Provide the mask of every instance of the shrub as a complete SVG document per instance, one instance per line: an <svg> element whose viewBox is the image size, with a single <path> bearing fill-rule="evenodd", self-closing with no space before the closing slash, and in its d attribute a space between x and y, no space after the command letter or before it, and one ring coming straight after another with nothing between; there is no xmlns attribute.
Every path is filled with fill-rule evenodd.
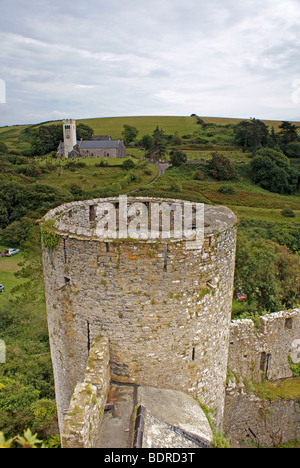
<svg viewBox="0 0 300 468"><path fill-rule="evenodd" d="M170 191L177 192L182 192L182 186L178 183L174 181L171 183L170 190Z"/></svg>
<svg viewBox="0 0 300 468"><path fill-rule="evenodd" d="M170 153L170 161L173 166L180 166L185 163L186 163L187 159L187 155L181 151L179 150L172 150Z"/></svg>
<svg viewBox="0 0 300 468"><path fill-rule="evenodd" d="M205 178L205 176L202 170L198 170L194 175L194 180L203 181Z"/></svg>
<svg viewBox="0 0 300 468"><path fill-rule="evenodd" d="M122 167L123 169L128 170L135 168L135 164L133 160L131 159L127 159L123 162Z"/></svg>
<svg viewBox="0 0 300 468"><path fill-rule="evenodd" d="M284 154L269 148L265 148L265 149L258 151L256 156L251 161L250 165L251 173L251 177L254 183L262 185L261 187L269 191L282 194L294 192L297 188L298 176L295 170L291 168L288 158Z"/></svg>
<svg viewBox="0 0 300 468"><path fill-rule="evenodd" d="M229 185L223 185L217 190L221 193L224 194L235 195L236 193L235 188Z"/></svg>
<svg viewBox="0 0 300 468"><path fill-rule="evenodd" d="M292 218L296 216L293 210L289 209L284 209L281 211L281 215L285 217L289 217Z"/></svg>
<svg viewBox="0 0 300 468"><path fill-rule="evenodd" d="M221 180L228 180L232 179L236 176L237 172L236 169L232 163L230 162L229 158L225 157L223 154L215 152L216 153L212 153L212 158L209 163L209 168L211 173L216 179Z"/></svg>

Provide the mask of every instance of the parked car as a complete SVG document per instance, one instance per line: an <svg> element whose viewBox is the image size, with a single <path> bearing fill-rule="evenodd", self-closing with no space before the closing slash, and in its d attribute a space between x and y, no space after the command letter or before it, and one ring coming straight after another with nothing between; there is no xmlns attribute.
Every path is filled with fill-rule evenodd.
<svg viewBox="0 0 300 468"><path fill-rule="evenodd" d="M247 301L247 296L245 294L239 293L238 294L234 294L236 295L234 296L236 300L241 301Z"/></svg>
<svg viewBox="0 0 300 468"><path fill-rule="evenodd" d="M6 249L5 252L5 256L8 257L15 255L21 252L20 251L19 249Z"/></svg>
<svg viewBox="0 0 300 468"><path fill-rule="evenodd" d="M4 292L4 285L2 284L0 284L0 293Z"/></svg>

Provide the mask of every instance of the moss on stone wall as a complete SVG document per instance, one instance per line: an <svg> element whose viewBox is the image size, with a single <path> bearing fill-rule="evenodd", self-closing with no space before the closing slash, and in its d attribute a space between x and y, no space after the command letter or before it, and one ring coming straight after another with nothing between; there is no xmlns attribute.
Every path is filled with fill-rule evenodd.
<svg viewBox="0 0 300 468"><path fill-rule="evenodd" d="M60 236L53 231L54 225L54 221L50 220L44 223L41 227L41 236L44 247L51 249L49 250L54 250L57 246L60 240Z"/></svg>

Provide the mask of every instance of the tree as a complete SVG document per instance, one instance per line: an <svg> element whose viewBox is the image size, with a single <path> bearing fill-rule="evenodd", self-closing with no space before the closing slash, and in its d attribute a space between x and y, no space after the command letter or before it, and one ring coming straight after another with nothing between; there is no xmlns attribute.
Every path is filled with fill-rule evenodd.
<svg viewBox="0 0 300 468"><path fill-rule="evenodd" d="M133 160L131 159L126 159L122 164L122 168L126 170L134 169L135 168L135 164Z"/></svg>
<svg viewBox="0 0 300 468"><path fill-rule="evenodd" d="M255 118L248 121L243 121L238 124L234 127L235 140L238 145L243 146L244 152L248 149L256 150L258 148L266 146L268 142L269 134L268 126L260 120Z"/></svg>
<svg viewBox="0 0 300 468"><path fill-rule="evenodd" d="M166 147L166 143L164 131L157 126L152 135L152 142L151 151L156 153L160 159L161 158L167 153Z"/></svg>
<svg viewBox="0 0 300 468"><path fill-rule="evenodd" d="M172 141L173 145L177 146L180 145L181 145L182 141L181 137L178 135L178 131L176 131L172 138Z"/></svg>
<svg viewBox="0 0 300 468"><path fill-rule="evenodd" d="M76 130L77 139L80 140L80 139L85 140L90 140L92 137L94 132L92 128L85 124L80 123L80 124L77 125Z"/></svg>
<svg viewBox="0 0 300 468"><path fill-rule="evenodd" d="M263 188L272 192L281 193L291 193L296 190L298 181L298 175L296 171L290 167L289 159L284 154L269 148L265 148L265 149L258 151L256 156L252 159L250 163L251 177L254 183L261 185Z"/></svg>
<svg viewBox="0 0 300 468"><path fill-rule="evenodd" d="M147 151L148 150L151 148L152 143L152 139L151 135L147 134L145 135L144 135L140 141L140 145L144 147Z"/></svg>
<svg viewBox="0 0 300 468"><path fill-rule="evenodd" d="M170 151L170 161L173 166L180 166L185 163L186 163L187 159L187 155L183 152L180 150L175 150L177 149Z"/></svg>
<svg viewBox="0 0 300 468"><path fill-rule="evenodd" d="M124 130L122 132L122 137L123 135L125 145L129 145L132 143L134 143L136 138L138 134L138 130L134 127L127 124L124 124L123 126Z"/></svg>
<svg viewBox="0 0 300 468"><path fill-rule="evenodd" d="M238 241L236 258L235 281L235 286L239 286L247 296L249 305L255 304L259 312L266 311L273 312L282 308L280 307L294 307L299 299L300 289L298 280L300 272L299 259L299 255L293 254L286 246L281 246L277 243L259 238L249 238L246 232L238 235Z"/></svg>
<svg viewBox="0 0 300 468"><path fill-rule="evenodd" d="M211 173L216 179L221 180L229 180L234 178L235 177L237 173L236 169L229 159L222 154L217 152L213 152L215 153L212 153L212 158L209 163L209 168Z"/></svg>
<svg viewBox="0 0 300 468"><path fill-rule="evenodd" d="M300 158L300 142L291 142L287 144L285 150L285 154L290 158Z"/></svg>
<svg viewBox="0 0 300 468"><path fill-rule="evenodd" d="M63 130L61 125L51 125L47 126L42 124L41 126L29 129L29 139L31 147L31 154L34 155L39 156L55 150L57 149L59 143L63 138Z"/></svg>
<svg viewBox="0 0 300 468"><path fill-rule="evenodd" d="M299 141L298 130L299 126L298 128L295 124L290 123L292 122L283 121L281 125L278 127L282 130L279 133L281 137L283 144L287 145L286 144Z"/></svg>

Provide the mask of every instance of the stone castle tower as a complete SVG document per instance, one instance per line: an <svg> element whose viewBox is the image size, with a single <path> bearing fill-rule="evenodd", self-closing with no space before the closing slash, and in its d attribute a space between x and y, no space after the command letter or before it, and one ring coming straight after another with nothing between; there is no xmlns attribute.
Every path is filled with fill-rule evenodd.
<svg viewBox="0 0 300 468"><path fill-rule="evenodd" d="M119 211L119 198L113 198L68 203L51 211L45 216L42 227L44 276L50 341L60 428L63 424L64 414L67 410L76 384L83 381L91 344L97 336L104 334L108 337L110 352L110 370L113 381L181 390L192 395L216 411L216 422L222 427L227 364L236 243L236 217L228 208L219 206L204 206L204 243L198 248L190 249L186 240L164 238L160 235L154 239L120 239L114 236L104 237L97 227L102 215L101 206L105 203L110 203ZM137 202L147 207L152 203L174 202L174 200L155 200L148 198L128 198L128 207Z"/></svg>
<svg viewBox="0 0 300 468"><path fill-rule="evenodd" d="M65 119L67 120L63 120L63 127L64 149L64 157L67 158L69 154L77 143L76 128L76 121L72 119Z"/></svg>

